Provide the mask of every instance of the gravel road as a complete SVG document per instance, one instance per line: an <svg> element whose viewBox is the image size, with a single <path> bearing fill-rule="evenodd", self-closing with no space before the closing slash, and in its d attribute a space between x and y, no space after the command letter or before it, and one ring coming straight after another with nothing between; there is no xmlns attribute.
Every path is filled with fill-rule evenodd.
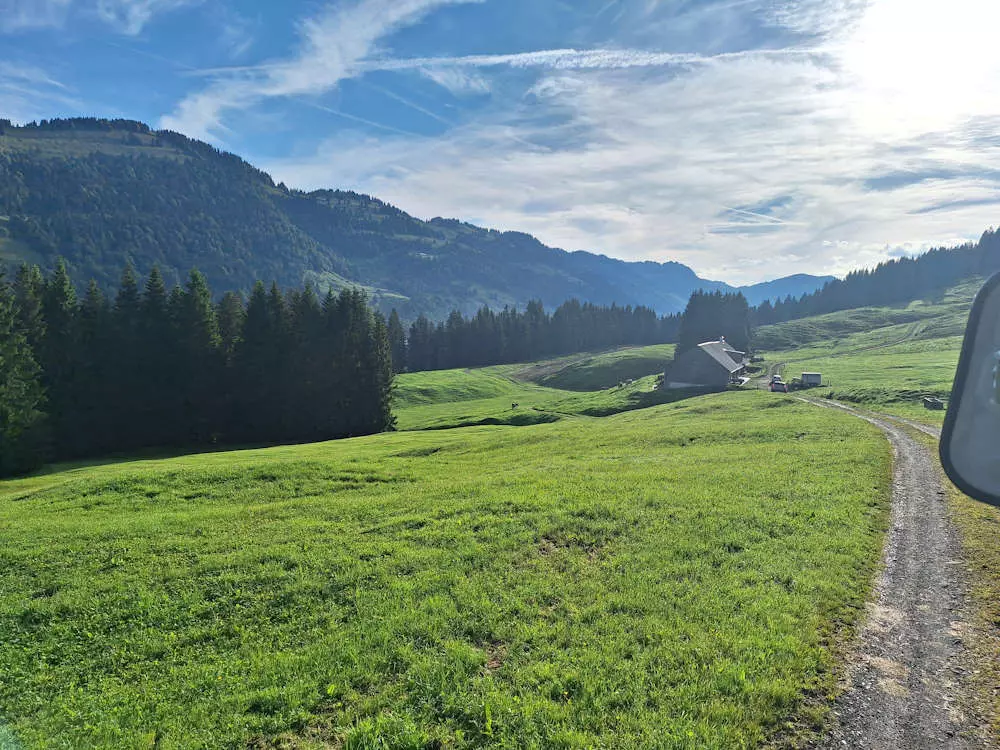
<svg viewBox="0 0 1000 750"><path fill-rule="evenodd" d="M879 426L891 441L895 455L891 521L881 571L850 661L843 692L834 705L832 731L815 746L822 749L927 750L942 748L981 748L990 746L981 721L969 710L968 677L972 668L963 641L971 632L964 566L957 534L947 515L947 499L935 456L896 421L831 402L812 398L806 400L819 406L844 410ZM920 427L929 434L937 434L933 428Z"/></svg>

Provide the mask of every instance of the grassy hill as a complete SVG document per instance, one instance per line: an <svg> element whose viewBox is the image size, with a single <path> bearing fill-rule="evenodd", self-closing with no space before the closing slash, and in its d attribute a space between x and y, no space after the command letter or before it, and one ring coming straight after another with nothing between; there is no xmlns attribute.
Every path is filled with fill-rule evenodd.
<svg viewBox="0 0 1000 750"><path fill-rule="evenodd" d="M399 430L438 429L478 425L524 425L554 422L571 417L598 417L680 400L691 395L689 391L673 392L656 390L657 376L663 372L673 352L673 345L624 349L607 353L577 355L525 365L506 365L473 370L454 370L405 374L398 377L395 404Z"/></svg>
<svg viewBox="0 0 1000 750"><path fill-rule="evenodd" d="M57 255L65 256L76 279L96 279L107 288L113 286L127 261L144 274L157 264L170 284L180 281L193 266L205 273L216 292L248 289L256 278L296 287L307 279L324 286L358 285L368 288L381 308L397 307L406 319L421 313L443 320L453 308L469 315L484 304L497 309L539 298L552 308L573 297L598 304L644 305L665 313L682 310L693 290L729 288L723 283L700 279L689 267L676 263L629 263L594 254L553 249L524 233L491 231L453 220L422 221L375 198L339 190L293 191L237 157L175 133L154 130L134 121L55 120L23 128L0 120L0 239L0 257L52 265ZM826 278L799 277L745 289L752 302L780 293L800 294L820 287Z"/></svg>
<svg viewBox="0 0 1000 750"><path fill-rule="evenodd" d="M924 411L921 404L923 395L931 395L947 399L950 395L969 311L982 280L972 279L946 291L936 297L893 308L864 308L810 318L760 329L757 343L773 366L782 365L787 378L796 377L802 372L822 372L828 388L821 392L838 399L869 405L892 413L940 424L944 413Z"/></svg>
<svg viewBox="0 0 1000 750"><path fill-rule="evenodd" d="M325 444L60 469L38 477L0 483L0 643L0 706L5 720L26 747L74 746L500 747L740 747L814 723L835 680L835 650L863 605L885 522L890 452L875 430L861 421L764 393L726 393L601 419L567 418L552 424L397 433ZM486 373L464 387L454 373L403 390L413 409L432 407L431 387L462 406L505 389L538 387Z"/></svg>

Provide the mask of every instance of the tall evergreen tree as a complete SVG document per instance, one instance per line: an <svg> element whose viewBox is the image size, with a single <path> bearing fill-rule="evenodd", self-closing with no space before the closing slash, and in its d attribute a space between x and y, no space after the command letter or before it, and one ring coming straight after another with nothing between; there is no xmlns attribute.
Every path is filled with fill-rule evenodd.
<svg viewBox="0 0 1000 750"><path fill-rule="evenodd" d="M237 372L235 379L237 390L237 413L239 422L236 426L238 440L250 442L265 442L280 431L281 415L277 397L281 380L281 363L278 336L278 326L273 319L274 305L270 304L264 284L258 281L252 289L247 305L242 332L234 353L234 361Z"/></svg>
<svg viewBox="0 0 1000 750"><path fill-rule="evenodd" d="M206 279L199 271L192 270L175 313L177 371L181 385L180 415L183 432L176 436L181 443L189 442L195 444L210 442L213 438L213 426L216 422L216 412L219 407L218 397L223 360L220 346L221 342L215 308Z"/></svg>
<svg viewBox="0 0 1000 750"><path fill-rule="evenodd" d="M742 293L731 294L697 291L691 295L686 309L681 319L676 352L680 354L708 341L715 341L724 336L730 345L741 351L750 351L751 342L751 332L749 307Z"/></svg>
<svg viewBox="0 0 1000 750"><path fill-rule="evenodd" d="M405 332L398 313L396 309L392 309L387 324L387 334L389 339L393 369L397 374L405 371L407 367L407 345Z"/></svg>
<svg viewBox="0 0 1000 750"><path fill-rule="evenodd" d="M0 277L0 477L26 473L41 466L46 459L46 443L45 416L43 412L44 394L38 367L19 321L14 293Z"/></svg>
<svg viewBox="0 0 1000 750"><path fill-rule="evenodd" d="M77 312L77 345L79 349L76 359L74 378L77 384L74 390L80 422L86 427L74 452L82 456L91 453L106 453L117 447L117 442L112 404L114 394L112 390L111 370L114 366L114 354L110 320L111 313L109 304L96 282L92 280Z"/></svg>
<svg viewBox="0 0 1000 750"><path fill-rule="evenodd" d="M217 310L221 347L227 362L231 361L235 351L236 345L241 334L245 313L244 304L240 295L234 292L227 292L218 303Z"/></svg>
<svg viewBox="0 0 1000 750"><path fill-rule="evenodd" d="M45 322L45 333L39 348L39 358L48 399L48 410L57 456L74 458L80 455L79 451L89 427L83 419L79 409L80 403L77 392L76 363L79 350L76 327L77 297L65 264L61 259L44 287L42 298L42 309Z"/></svg>
<svg viewBox="0 0 1000 750"><path fill-rule="evenodd" d="M18 269L14 283L15 304L18 312L18 325L28 344L34 352L38 351L44 338L45 328L44 316L42 308L42 300L45 284L41 269L36 265L30 266L23 263Z"/></svg>

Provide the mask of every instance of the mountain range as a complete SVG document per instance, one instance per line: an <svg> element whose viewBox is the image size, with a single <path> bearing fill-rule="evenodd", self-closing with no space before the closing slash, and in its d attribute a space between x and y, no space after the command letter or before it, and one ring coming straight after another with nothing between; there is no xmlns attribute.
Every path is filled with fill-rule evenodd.
<svg viewBox="0 0 1000 750"><path fill-rule="evenodd" d="M439 320L455 308L469 315L482 305L499 308L539 299L552 308L572 297L597 304L646 305L663 314L682 311L692 290L734 290L729 284L700 278L692 269L680 263L628 262L588 252L550 248L528 234L485 229L451 219L420 220L374 197L340 190L301 191L290 189L238 157L182 135L126 120L73 119L44 121L21 126L0 119L0 263L34 262L47 267L63 256L78 282L91 278L112 289L127 262L144 274L157 264L169 283L179 283L193 266L206 274L215 292L246 291L258 279L295 287L308 280L320 287L364 286L381 309L397 308L405 319L422 313ZM751 304L812 292L833 278L799 275L741 288Z"/></svg>

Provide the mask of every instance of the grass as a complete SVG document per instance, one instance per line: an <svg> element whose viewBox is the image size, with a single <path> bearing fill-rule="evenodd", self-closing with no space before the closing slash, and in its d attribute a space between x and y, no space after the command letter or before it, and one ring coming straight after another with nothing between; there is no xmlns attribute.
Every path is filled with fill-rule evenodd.
<svg viewBox="0 0 1000 750"><path fill-rule="evenodd" d="M554 388L573 391L592 391L610 388L629 380L636 380L663 373L674 354L674 345L654 346L621 350L588 357L570 363L550 375L545 375L539 380L540 384Z"/></svg>
<svg viewBox="0 0 1000 750"><path fill-rule="evenodd" d="M0 713L26 747L450 747L747 747L818 715L809 696L824 696L835 687L834 648L854 622L868 591L886 517L890 454L878 431L861 421L770 394L725 393L602 419L573 418L546 425L400 433L324 444L68 469L0 485Z"/></svg>
<svg viewBox="0 0 1000 750"><path fill-rule="evenodd" d="M859 334L853 339L869 346L887 343L885 339L879 340L871 338L874 331L878 336L893 328L890 340L913 338L915 330L921 338L961 335L974 296L983 283L982 279L974 278L961 283L928 300L918 300L899 307L873 307L859 308L762 327L757 331L755 343L757 348L768 351L799 349L815 343L830 346L841 341L851 341L852 334ZM914 323L924 323L913 327Z"/></svg>
<svg viewBox="0 0 1000 750"><path fill-rule="evenodd" d="M692 392L657 391L657 373L662 372L673 351L672 345L619 350L598 354L579 355L524 365L508 365L472 370L453 370L405 374L397 377L396 410L399 429L407 431L489 425L521 426L554 422L578 416L600 417L691 397ZM631 383L618 387L619 382L630 379ZM636 379L626 378L625 374L636 375Z"/></svg>
<svg viewBox="0 0 1000 750"><path fill-rule="evenodd" d="M971 591L976 606L975 637L969 639L974 657L969 661L977 666L971 677L971 682L983 703L981 712L990 722L990 733L995 738L1000 738L1000 693L996 690L1000 680L1000 551L997 544L998 531L1000 527L1000 509L971 499L946 481L950 496L952 517L960 532L965 559L971 580Z"/></svg>
<svg viewBox="0 0 1000 750"><path fill-rule="evenodd" d="M792 347L765 352L769 363L782 363L786 378L798 377L801 372L821 372L828 387L818 392L822 395L862 405L892 414L938 425L942 424L944 413L927 411L922 405L923 396L950 397L966 322L973 297L982 283L973 279L945 292L936 299L914 302L903 308L867 308L811 318L761 329L762 343L798 342Z"/></svg>
<svg viewBox="0 0 1000 750"><path fill-rule="evenodd" d="M970 623L972 632L962 632L963 644L971 651L968 663L976 666L969 678L978 714L989 722L990 736L1000 739L1000 693L996 690L1000 681L1000 547L996 544L1000 525L1000 509L972 499L956 488L942 472L942 480L948 493L951 518L958 529L964 555L964 564L968 575L974 606L974 620ZM938 447L938 440L913 429L911 434L936 454Z"/></svg>

